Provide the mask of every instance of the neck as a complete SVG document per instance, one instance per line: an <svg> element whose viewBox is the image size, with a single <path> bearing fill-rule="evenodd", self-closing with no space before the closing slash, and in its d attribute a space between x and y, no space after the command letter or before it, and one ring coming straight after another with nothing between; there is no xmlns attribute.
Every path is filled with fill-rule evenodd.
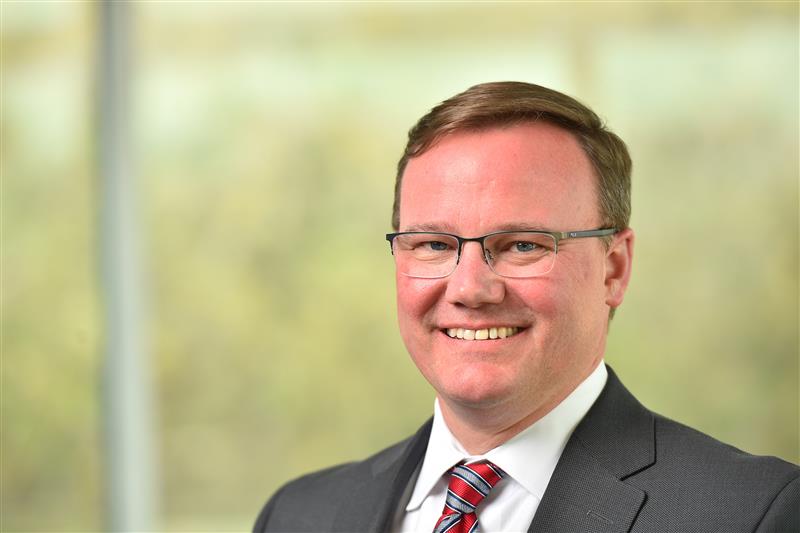
<svg viewBox="0 0 800 533"><path fill-rule="evenodd" d="M485 409L480 414L469 408L463 409L458 406L454 409L440 398L440 404L443 416L449 430L458 441L470 455L481 455L501 445L535 423L552 409L539 410L517 419L509 419L504 414L505 409L499 405L495 415L493 409Z"/></svg>
<svg viewBox="0 0 800 533"><path fill-rule="evenodd" d="M467 405L438 396L441 410L445 423L452 434L470 455L481 455L503 444L538 421L549 413L574 391L595 369L600 359L585 374L577 377L574 383L531 408L528 402L528 409L518 407L526 403L513 400L489 405Z"/></svg>

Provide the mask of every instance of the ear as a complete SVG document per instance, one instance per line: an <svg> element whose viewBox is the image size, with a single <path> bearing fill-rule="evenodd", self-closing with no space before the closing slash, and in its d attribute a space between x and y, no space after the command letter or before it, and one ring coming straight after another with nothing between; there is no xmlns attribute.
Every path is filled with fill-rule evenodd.
<svg viewBox="0 0 800 533"><path fill-rule="evenodd" d="M613 236L613 240L606 254L605 273L606 304L613 309L617 308L622 302L630 279L635 236L632 228L627 228Z"/></svg>

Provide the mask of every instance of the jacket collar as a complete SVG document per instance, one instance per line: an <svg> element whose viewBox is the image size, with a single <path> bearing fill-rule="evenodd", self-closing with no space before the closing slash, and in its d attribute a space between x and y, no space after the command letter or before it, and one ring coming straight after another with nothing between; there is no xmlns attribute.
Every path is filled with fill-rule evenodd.
<svg viewBox="0 0 800 533"><path fill-rule="evenodd" d="M625 532L629 530L645 500L645 492L624 482L625 478L650 466L655 462L654 417L624 387L610 367L608 381L600 396L576 429L564 450L528 532L563 531L579 532L588 531Z"/></svg>

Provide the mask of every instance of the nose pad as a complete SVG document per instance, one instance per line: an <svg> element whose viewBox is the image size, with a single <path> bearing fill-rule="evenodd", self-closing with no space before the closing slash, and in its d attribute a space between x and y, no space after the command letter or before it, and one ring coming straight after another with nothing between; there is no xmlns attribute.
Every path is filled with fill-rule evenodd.
<svg viewBox="0 0 800 533"><path fill-rule="evenodd" d="M493 271L493 257L491 252L489 249L484 247L483 252L484 261Z"/></svg>

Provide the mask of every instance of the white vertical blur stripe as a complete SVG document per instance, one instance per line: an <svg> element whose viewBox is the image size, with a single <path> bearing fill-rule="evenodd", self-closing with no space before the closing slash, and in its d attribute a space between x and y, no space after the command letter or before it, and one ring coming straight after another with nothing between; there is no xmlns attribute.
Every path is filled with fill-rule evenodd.
<svg viewBox="0 0 800 533"><path fill-rule="evenodd" d="M136 193L132 170L129 90L131 2L105 1L99 4L99 57L97 77L98 115L99 218L100 254L105 325L105 360L103 376L103 397L107 494L107 527L112 531L153 531L155 490L152 445L153 440L147 343L142 321L142 288L136 210Z"/></svg>

